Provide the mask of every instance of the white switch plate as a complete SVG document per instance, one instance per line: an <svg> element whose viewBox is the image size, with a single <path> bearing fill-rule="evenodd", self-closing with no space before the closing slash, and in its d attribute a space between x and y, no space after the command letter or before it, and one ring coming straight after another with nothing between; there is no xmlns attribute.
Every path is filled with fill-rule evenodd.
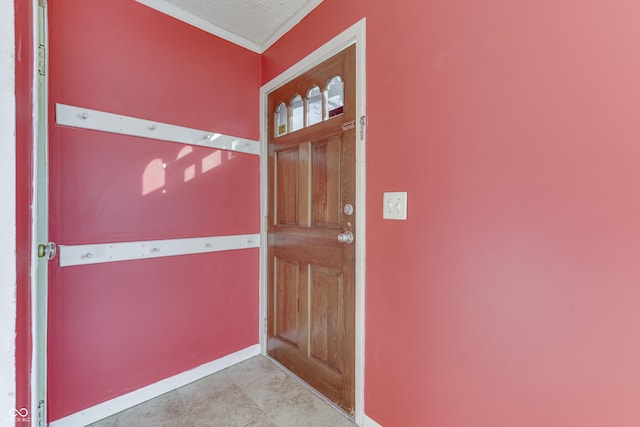
<svg viewBox="0 0 640 427"><path fill-rule="evenodd" d="M383 219L403 220L407 220L407 192L385 192L383 199Z"/></svg>

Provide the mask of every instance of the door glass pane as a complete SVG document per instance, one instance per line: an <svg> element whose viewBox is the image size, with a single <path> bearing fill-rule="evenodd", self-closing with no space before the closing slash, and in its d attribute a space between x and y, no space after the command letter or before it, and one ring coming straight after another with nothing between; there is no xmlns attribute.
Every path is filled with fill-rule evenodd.
<svg viewBox="0 0 640 427"><path fill-rule="evenodd" d="M334 76L329 82L327 86L327 112L328 118L336 116L343 113L344 109L344 84L342 78L339 76Z"/></svg>
<svg viewBox="0 0 640 427"><path fill-rule="evenodd" d="M296 95L291 102L291 132L304 128L304 107L302 98L300 95Z"/></svg>
<svg viewBox="0 0 640 427"><path fill-rule="evenodd" d="M284 102L277 107L275 117L275 136L277 137L283 135L287 133L287 124L288 120L287 107Z"/></svg>
<svg viewBox="0 0 640 427"><path fill-rule="evenodd" d="M308 91L307 96L307 125L309 126L318 123L322 121L322 93L318 86L314 86Z"/></svg>

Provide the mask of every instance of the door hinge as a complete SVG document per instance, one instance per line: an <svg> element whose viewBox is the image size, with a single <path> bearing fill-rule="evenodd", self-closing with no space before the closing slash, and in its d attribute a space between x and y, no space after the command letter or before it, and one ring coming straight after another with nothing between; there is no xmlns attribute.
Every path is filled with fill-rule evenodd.
<svg viewBox="0 0 640 427"><path fill-rule="evenodd" d="M38 401L38 407L37 405L38 412L38 416L37 425L40 427L44 427L45 425L45 420L44 407L45 403L42 399Z"/></svg>
<svg viewBox="0 0 640 427"><path fill-rule="evenodd" d="M57 245L53 242L49 242L46 244L39 244L38 247L38 257L41 258L47 258L45 259L50 260L54 259L57 253Z"/></svg>
<svg viewBox="0 0 640 427"><path fill-rule="evenodd" d="M360 117L360 139L363 140L364 140L365 132L366 119L364 115Z"/></svg>
<svg viewBox="0 0 640 427"><path fill-rule="evenodd" d="M39 44L38 49L38 71L41 76L45 76L46 74L46 49L44 44Z"/></svg>

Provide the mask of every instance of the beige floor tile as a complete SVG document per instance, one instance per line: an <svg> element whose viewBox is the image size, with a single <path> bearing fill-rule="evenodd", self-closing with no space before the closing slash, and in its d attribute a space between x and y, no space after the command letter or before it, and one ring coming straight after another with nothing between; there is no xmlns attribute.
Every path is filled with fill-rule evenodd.
<svg viewBox="0 0 640 427"><path fill-rule="evenodd" d="M267 416L263 416L246 425L245 427L277 427Z"/></svg>
<svg viewBox="0 0 640 427"><path fill-rule="evenodd" d="M99 421L95 423L89 425L86 427L119 427L119 425L116 416L113 416Z"/></svg>
<svg viewBox="0 0 640 427"><path fill-rule="evenodd" d="M196 419L196 426L201 427L216 427L223 426L236 427L241 427L258 418L263 414L253 401L243 394L238 390L230 390L219 398L195 409L192 417Z"/></svg>
<svg viewBox="0 0 640 427"><path fill-rule="evenodd" d="M297 394L307 389L302 384L282 370L278 370L268 374L242 387L242 391L254 401L264 412L268 412L285 402Z"/></svg>
<svg viewBox="0 0 640 427"><path fill-rule="evenodd" d="M339 416L339 418L333 422L330 426L331 427L357 427L357 425L353 421L349 419L345 416Z"/></svg>
<svg viewBox="0 0 640 427"><path fill-rule="evenodd" d="M304 426L323 427L355 427L353 423L289 375L268 359L258 356L214 374L91 425L91 427L234 427L300 427Z"/></svg>
<svg viewBox="0 0 640 427"><path fill-rule="evenodd" d="M193 418L190 414L189 415L185 415L167 422L167 423L163 424L162 427L197 427L196 421Z"/></svg>
<svg viewBox="0 0 640 427"><path fill-rule="evenodd" d="M305 390L295 396L268 413L269 418L279 427L297 427L308 426L315 427L328 426L336 420L340 415L332 407L316 396L312 392L305 389Z"/></svg>
<svg viewBox="0 0 640 427"><path fill-rule="evenodd" d="M263 412L248 398L239 392L227 395L225 399L213 402L209 405L201 407L194 415L197 427L217 427L221 426L236 427L241 427L246 425L253 420L261 416Z"/></svg>
<svg viewBox="0 0 640 427"><path fill-rule="evenodd" d="M228 389L238 388L233 381L223 372L218 372L199 380L186 385L177 390L191 412L194 408L211 400L215 400L219 395L224 393Z"/></svg>
<svg viewBox="0 0 640 427"><path fill-rule="evenodd" d="M256 356L252 358L230 367L222 371L229 375L238 386L243 386L260 378L268 374L281 371L273 362L262 356Z"/></svg>
<svg viewBox="0 0 640 427"><path fill-rule="evenodd" d="M172 391L149 401L124 411L116 415L118 425L130 427L139 426L159 426L171 420L187 414L188 410L180 394L176 391Z"/></svg>
<svg viewBox="0 0 640 427"><path fill-rule="evenodd" d="M210 426L214 427L223 426L236 426L241 427L264 414L250 398L243 394L241 390L224 372L220 372L181 388L179 392L187 405L191 417L199 427Z"/></svg>

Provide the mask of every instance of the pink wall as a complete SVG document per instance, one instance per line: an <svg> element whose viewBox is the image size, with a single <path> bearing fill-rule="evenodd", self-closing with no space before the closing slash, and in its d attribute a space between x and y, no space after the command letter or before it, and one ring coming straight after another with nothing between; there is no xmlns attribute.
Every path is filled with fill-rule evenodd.
<svg viewBox="0 0 640 427"><path fill-rule="evenodd" d="M367 16L368 177L366 414L386 426L637 426L640 422L637 398L640 391L640 317L635 303L639 298L640 201L636 190L639 123L633 112L640 110L640 54L635 47L640 7L631 2L538 2L527 4L499 1L414 2L403 8L368 2L328 0L262 57L231 45L130 1L95 2L51 0L51 100L257 139L259 71L265 83L362 16ZM50 413L53 420L257 342L257 266L257 252L246 251L52 270L51 308ZM242 154L191 182L168 181L165 199L157 193L137 198L128 182L110 178L98 159L118 164L118 176L133 178L159 156L176 162L178 153L171 144L152 143L159 151L148 151L148 141L106 136L52 126L52 219L52 234L60 243L196 235L225 228L257 232L257 161ZM409 191L409 221L382 221L379 210L383 191ZM193 208L195 196L210 185L232 202L220 212L211 200L202 201L216 220L206 221L201 212L185 209L190 221L176 221L184 213L172 209L179 202ZM236 183L256 213L236 220L240 200L220 182ZM168 224L138 219L158 210L166 213ZM127 209L110 204L122 191ZM118 216L133 210L130 223ZM87 212L97 201L103 208ZM179 352L170 343L185 346Z"/></svg>
<svg viewBox="0 0 640 427"><path fill-rule="evenodd" d="M74 105L80 103L85 107L213 131L253 139L259 139L258 102L259 55L176 20L135 2L116 0L104 4L75 0L52 0L50 7L52 101Z"/></svg>
<svg viewBox="0 0 640 427"><path fill-rule="evenodd" d="M640 425L640 310L640 261L640 193L637 188L640 177L640 134L639 37L640 5L634 2L569 1L511 2L507 0L408 2L392 7L384 3L328 0L263 56L263 84L362 16L367 16L367 276L365 412L385 427L404 426L480 427L517 425L524 427L599 426L634 427ZM381 219L382 192L405 190L409 193L409 218L405 223Z"/></svg>
<svg viewBox="0 0 640 427"><path fill-rule="evenodd" d="M31 265L32 177L32 150L33 142L32 101L33 57L30 48L33 44L32 5L30 1L19 1L14 3L15 8L16 72L16 228L16 245L17 249L16 264L17 285L16 300L16 408L30 408L31 400L30 390L31 372L31 298L30 285ZM17 425L25 423L16 420Z"/></svg>
<svg viewBox="0 0 640 427"><path fill-rule="evenodd" d="M257 156L56 126L53 105L63 103L254 139L259 139L260 56L131 1L88 2L83 0L50 0L50 98L51 104L50 159L51 239L62 245L255 233L259 232L259 160ZM258 249L61 268L52 265L50 274L49 419L54 420L258 343Z"/></svg>

